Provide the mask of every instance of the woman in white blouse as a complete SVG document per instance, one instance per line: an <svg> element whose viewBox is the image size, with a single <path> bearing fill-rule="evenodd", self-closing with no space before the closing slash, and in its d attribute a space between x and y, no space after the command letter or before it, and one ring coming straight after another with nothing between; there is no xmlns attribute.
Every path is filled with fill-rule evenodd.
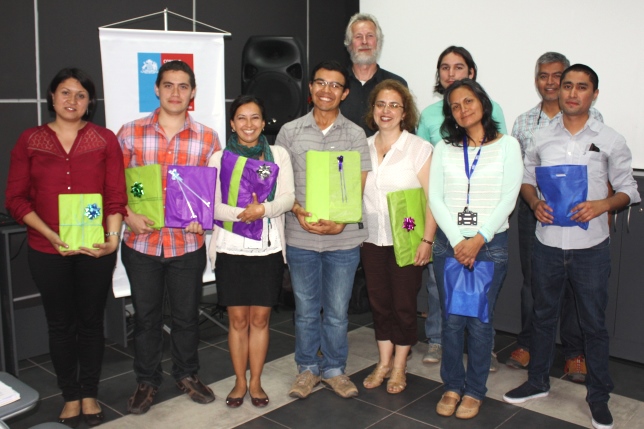
<svg viewBox="0 0 644 429"><path fill-rule="evenodd" d="M393 394L401 393L406 387L406 362L411 346L417 342L416 299L422 280L422 269L430 261L432 241L437 227L427 205L424 237L416 251L413 265L399 267L396 262L387 203L387 193L422 187L427 197L429 182L429 172L432 147L428 142L410 133L417 126L418 112L411 94L408 89L397 81L388 79L378 84L371 93L366 121L371 128L378 131L368 141L373 170L368 173L364 193L364 214L369 234L361 250L362 263L364 268L379 354L379 361L372 373L363 381L365 388L377 388L388 377L387 392Z"/></svg>
<svg viewBox="0 0 644 429"><path fill-rule="evenodd" d="M266 201L258 202L256 198L245 208L233 207L222 203L221 188L217 186L215 197L215 220L249 223L263 218L263 230L261 240L252 240L215 226L209 251L212 264L215 268L219 304L226 306L230 322L229 349L236 377L236 382L225 403L232 408L240 407L248 390L253 406L265 407L269 400L261 385L261 377L269 342L269 319L272 306L276 306L283 279L286 243L284 236L284 214L292 208L294 201L294 188L293 173L289 155L283 148L269 145L265 137L261 134L265 124L263 102L251 96L245 95L236 98L230 106L230 122L233 132L226 145L226 150L245 157L273 162L279 166L277 182ZM218 151L211 158L208 165L220 168L223 151ZM250 363L250 380L247 384L246 369Z"/></svg>

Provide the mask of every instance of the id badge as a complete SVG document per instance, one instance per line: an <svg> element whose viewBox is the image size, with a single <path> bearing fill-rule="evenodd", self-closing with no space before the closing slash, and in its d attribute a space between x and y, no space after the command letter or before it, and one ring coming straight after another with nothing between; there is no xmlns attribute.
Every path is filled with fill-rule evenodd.
<svg viewBox="0 0 644 429"><path fill-rule="evenodd" d="M458 225L477 225L477 213L475 212L469 211L468 207L466 206L463 211L458 213L457 217Z"/></svg>

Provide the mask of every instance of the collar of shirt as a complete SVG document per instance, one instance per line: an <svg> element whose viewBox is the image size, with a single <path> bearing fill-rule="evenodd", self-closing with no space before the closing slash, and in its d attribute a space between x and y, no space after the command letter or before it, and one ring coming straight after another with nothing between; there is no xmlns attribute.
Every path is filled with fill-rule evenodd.
<svg viewBox="0 0 644 429"><path fill-rule="evenodd" d="M597 120L589 115L588 119L581 130L576 133L575 135L583 133L588 129L592 130L596 134L600 133L602 123ZM555 122L557 127L560 127L561 130L565 130L568 134L572 135L565 127L563 121L563 115L560 111L552 120L552 122Z"/></svg>
<svg viewBox="0 0 644 429"><path fill-rule="evenodd" d="M153 113L153 114L147 117L143 125L147 127L152 125L158 132L159 128L159 122L158 118L159 116L160 108L157 108ZM185 116L186 114L184 125L179 133L186 129L190 129L194 133L198 133L199 131L195 122L186 110Z"/></svg>
<svg viewBox="0 0 644 429"><path fill-rule="evenodd" d="M319 129L321 131L322 131L317 124L313 115L313 109L305 117L303 126ZM337 127L343 127L348 120L343 116L341 112L338 112L338 115L332 125L330 131Z"/></svg>

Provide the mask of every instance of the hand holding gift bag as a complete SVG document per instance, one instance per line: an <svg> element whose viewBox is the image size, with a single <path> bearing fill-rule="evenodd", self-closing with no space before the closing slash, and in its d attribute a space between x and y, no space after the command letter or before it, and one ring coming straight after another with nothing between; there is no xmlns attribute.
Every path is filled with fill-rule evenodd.
<svg viewBox="0 0 644 429"><path fill-rule="evenodd" d="M62 241L68 245L68 248L60 247L60 251L68 251L77 250L83 247L92 249L94 244L104 243L104 233L103 222L104 218L103 207L103 202L101 194L60 194L58 197L59 219L59 235Z"/></svg>
<svg viewBox="0 0 644 429"><path fill-rule="evenodd" d="M272 162L247 158L226 150L222 154L220 173L220 182L222 198L222 203L235 207L245 208L249 204L253 202L253 192L257 197L257 202L265 202L273 189L279 173L279 166ZM255 240L261 240L263 228L263 219L258 219L248 224L241 222L226 222L215 220L215 224L233 233Z"/></svg>
<svg viewBox="0 0 644 429"><path fill-rule="evenodd" d="M476 317L483 323L489 323L489 308L487 294L493 279L494 271L494 262L488 261L475 261L472 269L459 263L454 257L448 257L445 262L444 273L445 305L444 317L446 321L450 314L463 316Z"/></svg>
<svg viewBox="0 0 644 429"><path fill-rule="evenodd" d="M587 200L588 188L587 165L555 165L553 166L539 166L535 168L535 171L537 183L547 205L553 209L552 215L554 219L552 224L542 224L543 226L554 225L566 227L577 226L585 230L588 230L589 222L579 222L569 219L574 214L571 210L578 204Z"/></svg>
<svg viewBox="0 0 644 429"><path fill-rule="evenodd" d="M194 221L198 221L204 230L209 230L213 228L214 218L214 197L217 178L217 169L210 167L169 165L167 175L165 205L165 226L173 228L184 228Z"/></svg>
<svg viewBox="0 0 644 429"><path fill-rule="evenodd" d="M128 207L135 213L144 215L154 222L151 228L158 229L164 227L164 201L162 187L161 166L157 164L153 164L138 167L126 168L125 170L127 197L128 195Z"/></svg>
<svg viewBox="0 0 644 429"><path fill-rule="evenodd" d="M394 251L397 265L401 267L407 266L413 264L417 249L421 242L424 235L427 205L425 193L423 188L410 189L392 192L387 193L387 202L392 234Z"/></svg>
<svg viewBox="0 0 644 429"><path fill-rule="evenodd" d="M306 156L306 210L313 215L305 220L309 222L315 222L320 219L328 220L338 223L354 223L362 221L362 190L360 153L356 151L339 152L315 151L307 151Z"/></svg>

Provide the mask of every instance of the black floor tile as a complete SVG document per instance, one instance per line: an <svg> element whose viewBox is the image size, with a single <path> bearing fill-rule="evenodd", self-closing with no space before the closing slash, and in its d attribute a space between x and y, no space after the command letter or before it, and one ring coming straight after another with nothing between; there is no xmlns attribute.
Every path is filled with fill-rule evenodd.
<svg viewBox="0 0 644 429"><path fill-rule="evenodd" d="M371 372L376 367L374 365L357 373L351 375L351 379L355 383L359 390L358 400L366 402L391 411L396 411L406 406L412 402L428 394L427 393L440 387L441 383L411 374L407 374L407 386L405 390L398 394L387 394L386 387L387 380L385 380L381 386L371 389L366 389L363 385L363 381Z"/></svg>
<svg viewBox="0 0 644 429"><path fill-rule="evenodd" d="M279 323L271 323L270 326L270 330L279 332L295 337L295 327L292 321L290 320L286 320Z"/></svg>
<svg viewBox="0 0 644 429"><path fill-rule="evenodd" d="M235 427L235 429L284 429L289 427L282 425L264 417L259 417L243 424Z"/></svg>
<svg viewBox="0 0 644 429"><path fill-rule="evenodd" d="M298 400L265 415L269 419L288 427L314 429L327 429L331 427L335 429L352 429L365 428L381 420L391 413L388 411L358 400L340 398L328 389L321 389L304 400Z"/></svg>
<svg viewBox="0 0 644 429"><path fill-rule="evenodd" d="M46 370L38 366L34 366L21 371L20 370L19 379L23 382L37 391L40 398L46 398L50 396L60 394L60 390L57 386L57 381L56 377L53 373Z"/></svg>
<svg viewBox="0 0 644 429"><path fill-rule="evenodd" d="M525 429L541 429L545 428L552 429L576 429L584 427L535 412L528 410L522 409L518 412L507 421L502 424L496 429L514 429L518 428Z"/></svg>
<svg viewBox="0 0 644 429"><path fill-rule="evenodd" d="M211 346L198 351L199 357L200 369L198 373L198 377L203 383L207 385L231 376L234 373L229 353L218 347ZM162 363L163 371L168 374L172 374L172 360L167 360ZM170 384L175 384L174 379L170 376L164 381Z"/></svg>
<svg viewBox="0 0 644 429"><path fill-rule="evenodd" d="M112 347L106 347L105 350L101 374L101 380L109 378L123 374L133 370L133 361L132 357L119 351Z"/></svg>
<svg viewBox="0 0 644 429"><path fill-rule="evenodd" d="M439 416L435 411L436 405L439 401L443 393L443 389L439 388L434 390L425 396L398 411L399 414L418 420L437 427L446 429L475 428L496 428L515 414L521 409L518 407L488 398L484 400L479 413L474 420L461 420L454 417L447 417Z"/></svg>
<svg viewBox="0 0 644 429"><path fill-rule="evenodd" d="M372 429L393 429L391 428L400 429L428 429L435 427L430 425L398 414L392 414L369 428Z"/></svg>

